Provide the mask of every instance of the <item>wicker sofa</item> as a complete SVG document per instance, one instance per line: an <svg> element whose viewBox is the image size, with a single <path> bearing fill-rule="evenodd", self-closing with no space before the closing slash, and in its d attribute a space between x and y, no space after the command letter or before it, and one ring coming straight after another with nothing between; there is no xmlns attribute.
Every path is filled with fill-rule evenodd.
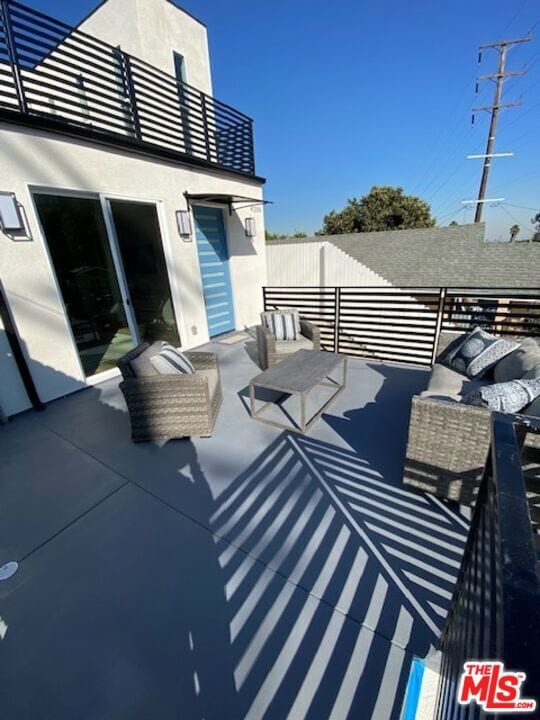
<svg viewBox="0 0 540 720"><path fill-rule="evenodd" d="M465 505L474 504L488 455L491 435L491 410L459 403L462 397L480 385L494 382L493 378L482 380L473 380L436 362L432 368L427 390L412 398L403 482L442 498L453 500ZM455 337L456 333L440 333L437 358ZM525 450L536 450L537 436L527 435Z"/></svg>
<svg viewBox="0 0 540 720"><path fill-rule="evenodd" d="M297 340L277 341L269 329L265 326L265 316L270 314L283 312L285 309L270 311L261 313L261 324L257 326L256 331L259 364L263 370L275 364L288 355L301 349L320 350L320 331L318 327L300 316L300 321L301 335Z"/></svg>
<svg viewBox="0 0 540 720"><path fill-rule="evenodd" d="M195 374L180 374L168 375L150 374L143 376L136 376L131 363L144 353L148 354L151 347L148 343L143 343L125 355L117 363L123 377L120 387L125 399L131 420L132 438L134 442L156 441L185 437L211 437L223 398L217 354L208 352L184 352L196 370Z"/></svg>

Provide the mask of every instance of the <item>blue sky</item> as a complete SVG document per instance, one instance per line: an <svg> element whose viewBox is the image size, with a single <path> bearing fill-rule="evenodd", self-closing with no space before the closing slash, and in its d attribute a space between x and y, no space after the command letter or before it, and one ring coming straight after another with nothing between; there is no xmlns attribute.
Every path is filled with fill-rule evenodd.
<svg viewBox="0 0 540 720"><path fill-rule="evenodd" d="M424 0L349 0L254 3L250 0L184 0L183 7L203 20L208 26L215 95L252 116L255 121L257 172L268 179L265 193L275 204L266 208L267 227L272 231L317 230L326 211L343 207L348 197L364 195L373 184L399 185L429 201L440 224L473 219L473 210L464 213L460 200L476 197L482 161L464 159L469 152L484 152L488 113L477 113L475 127L471 127L471 107L490 104L494 85L485 81L477 98L474 93L475 75L496 70L497 53L485 51L482 64L477 66L477 47L482 43L523 35L537 22L533 41L513 49L509 55L509 69L531 66L526 77L506 81L505 101L522 98L522 107L501 112L497 151L515 151L515 157L496 160L491 173L487 196L506 198L505 205L485 209L489 239L505 239L515 218L522 224L521 237L526 237L534 207L540 209L540 7L537 0L455 0L443 3ZM95 5L91 0L32 0L28 3L66 21L76 21Z"/></svg>

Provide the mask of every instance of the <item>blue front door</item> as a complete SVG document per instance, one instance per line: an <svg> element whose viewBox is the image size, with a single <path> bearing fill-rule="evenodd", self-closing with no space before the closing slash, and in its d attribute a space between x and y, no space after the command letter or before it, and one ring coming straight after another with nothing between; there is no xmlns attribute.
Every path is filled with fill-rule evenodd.
<svg viewBox="0 0 540 720"><path fill-rule="evenodd" d="M198 206L193 208L195 231L206 311L209 336L212 337L235 329L235 323L232 296L232 289L229 268L229 259L222 210L214 208Z"/></svg>

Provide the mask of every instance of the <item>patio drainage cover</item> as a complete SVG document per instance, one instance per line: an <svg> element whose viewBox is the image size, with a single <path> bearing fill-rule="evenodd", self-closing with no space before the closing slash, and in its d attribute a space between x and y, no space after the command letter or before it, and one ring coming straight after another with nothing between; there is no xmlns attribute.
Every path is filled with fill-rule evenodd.
<svg viewBox="0 0 540 720"><path fill-rule="evenodd" d="M18 563L14 561L4 564L0 569L0 581L9 579L11 577L17 572L18 568Z"/></svg>

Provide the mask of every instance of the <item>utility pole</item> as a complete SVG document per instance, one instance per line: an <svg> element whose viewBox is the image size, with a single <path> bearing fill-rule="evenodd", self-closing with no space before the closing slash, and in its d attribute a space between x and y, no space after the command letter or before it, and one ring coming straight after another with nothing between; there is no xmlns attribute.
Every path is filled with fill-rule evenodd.
<svg viewBox="0 0 540 720"><path fill-rule="evenodd" d="M492 105L475 108L474 111L489 111L491 116L485 155L479 157L484 157L484 162L478 196L476 203L475 223L481 222L489 174L492 158L498 155L494 151L494 146L500 109L519 106L521 102L502 103L503 89L505 78L521 75L525 73L525 69L515 72L506 72L506 65L508 49L514 45L532 40L530 36L521 38L504 40L480 46L479 61L481 63L482 49L495 49L499 51L499 58L498 69L496 73L478 76L476 81L491 80L495 83L495 90ZM500 156L510 155L507 153L501 153Z"/></svg>

